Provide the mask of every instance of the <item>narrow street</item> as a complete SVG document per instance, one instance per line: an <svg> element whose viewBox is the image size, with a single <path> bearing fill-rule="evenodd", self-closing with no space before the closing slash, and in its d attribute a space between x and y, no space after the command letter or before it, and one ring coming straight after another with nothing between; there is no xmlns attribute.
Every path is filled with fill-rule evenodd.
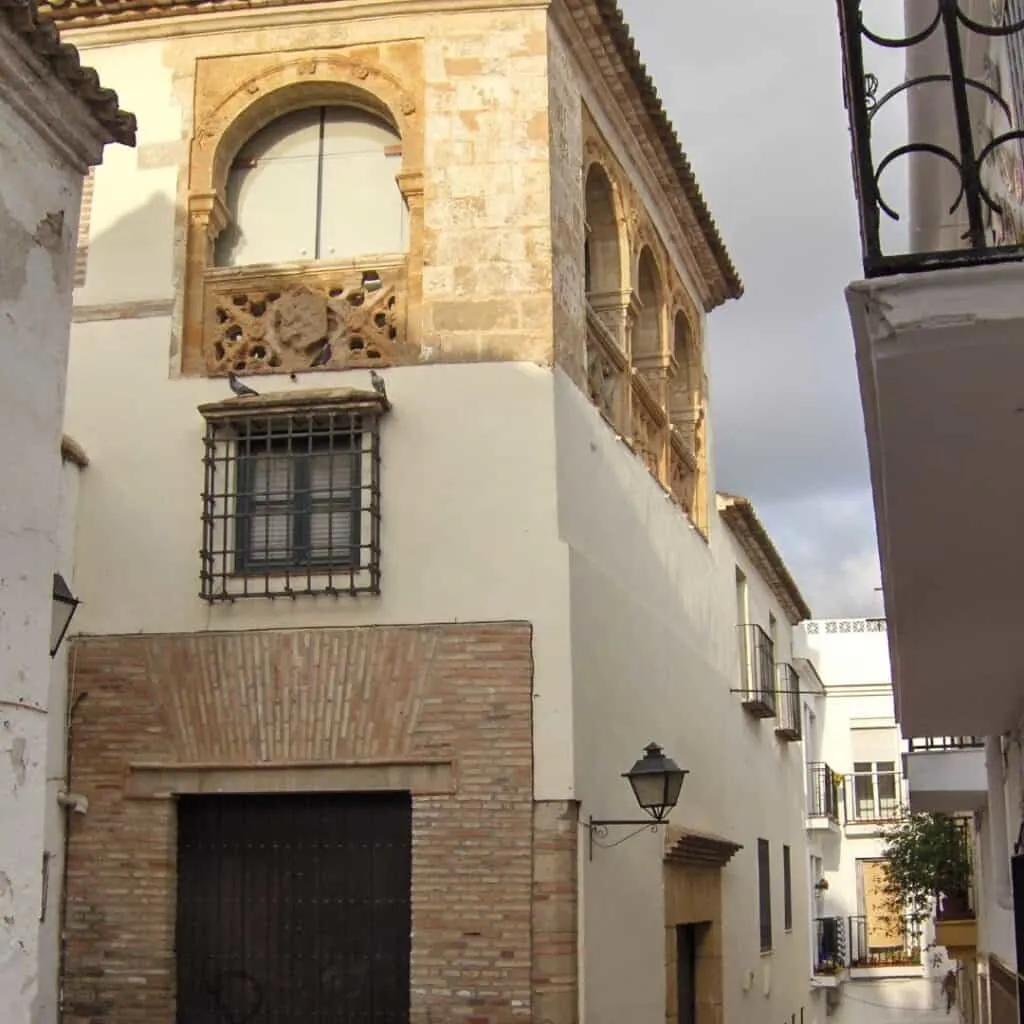
<svg viewBox="0 0 1024 1024"><path fill-rule="evenodd" d="M940 997L938 981L930 981L923 979L888 979L883 981L863 981L851 982L843 986L841 1002L836 1011L828 1020L837 1024L941 1024L959 1024L959 1017L955 1009L947 1015Z"/></svg>

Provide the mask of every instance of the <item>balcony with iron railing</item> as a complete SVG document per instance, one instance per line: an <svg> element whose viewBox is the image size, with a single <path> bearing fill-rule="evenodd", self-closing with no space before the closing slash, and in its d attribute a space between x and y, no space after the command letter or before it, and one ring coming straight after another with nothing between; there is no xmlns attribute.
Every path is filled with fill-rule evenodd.
<svg viewBox="0 0 1024 1024"><path fill-rule="evenodd" d="M840 820L841 798L841 787L839 777L828 764L821 762L808 763L807 806L807 829L837 829Z"/></svg>
<svg viewBox="0 0 1024 1024"><path fill-rule="evenodd" d="M939 737L916 737L909 740L909 751L904 756L904 768L908 784L908 797L911 811L929 811L955 814L981 810L987 803L988 787L983 738L972 736L943 736Z"/></svg>
<svg viewBox="0 0 1024 1024"><path fill-rule="evenodd" d="M945 736L936 737L912 738L908 740L908 747L910 752L928 752L984 748L984 738L972 736Z"/></svg>
<svg viewBox="0 0 1024 1024"><path fill-rule="evenodd" d="M802 735L801 722L801 708L799 684L799 675L790 663L780 663L775 666L776 671L778 718L775 731L779 738L788 741L799 741Z"/></svg>
<svg viewBox="0 0 1024 1024"><path fill-rule="evenodd" d="M904 918L870 917L863 915L849 916L849 961L851 968L903 968L921 966L921 928L919 924Z"/></svg>
<svg viewBox="0 0 1024 1024"><path fill-rule="evenodd" d="M847 966L847 950L845 922L841 916L814 918L812 922L814 939L814 975L821 977L835 977L844 971Z"/></svg>
<svg viewBox="0 0 1024 1024"><path fill-rule="evenodd" d="M1016 465L1019 438L993 410L1017 407L1024 326L1024 11L1019 5L975 0L839 1L845 101L849 119L865 281L852 282L847 291L874 489L878 544L886 553L883 576L896 703L905 735L929 735L959 729L979 736L1009 731L1019 718L1019 671L1005 652L1016 644L1020 625L1011 600L1019 582L1015 563L1005 555L1017 545L1016 523L1004 511L1024 505L1024 480L1019 473L992 473L992 467ZM953 609L980 587L994 597L990 614L958 617L956 641L942 642ZM951 500L948 465L957 465L957 495L985 494L985 501ZM953 806L957 788L947 786L924 799ZM950 536L972 537L972 544L949 545ZM911 772L911 797L918 788Z"/></svg>
<svg viewBox="0 0 1024 1024"><path fill-rule="evenodd" d="M774 643L767 633L757 624L744 624L737 627L740 665L740 688L742 704L745 710L756 718L775 717L776 712Z"/></svg>

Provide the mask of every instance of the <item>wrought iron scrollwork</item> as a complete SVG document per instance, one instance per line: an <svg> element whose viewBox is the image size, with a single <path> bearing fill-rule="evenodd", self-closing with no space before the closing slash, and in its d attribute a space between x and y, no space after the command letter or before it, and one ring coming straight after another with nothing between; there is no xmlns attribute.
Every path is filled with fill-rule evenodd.
<svg viewBox="0 0 1024 1024"><path fill-rule="evenodd" d="M865 276L939 267L1024 258L1024 246L992 244L987 235L987 215L1005 216L1003 201L992 194L984 179L985 164L1001 146L1024 141L1024 130L1014 125L1014 110L1000 92L967 72L963 35L971 33L992 39L1008 39L1024 32L1024 20L988 25L978 22L963 11L958 0L935 0L935 12L925 25L900 37L887 36L865 24L861 0L839 0L846 98L852 138ZM881 250L881 213L895 221L901 218L894 205L882 195L881 176L896 160L914 154L928 154L951 165L959 182L948 212L965 214L964 247L951 250L888 255ZM953 100L955 148L930 140L910 140L879 155L873 149L872 125L878 114L899 96L913 103L921 87L948 85ZM943 53L946 65L945 71L912 76L879 96L879 79L864 67L864 41L891 50L927 45ZM981 144L976 101L972 107L971 96L984 97L988 110L1000 112L1008 128Z"/></svg>

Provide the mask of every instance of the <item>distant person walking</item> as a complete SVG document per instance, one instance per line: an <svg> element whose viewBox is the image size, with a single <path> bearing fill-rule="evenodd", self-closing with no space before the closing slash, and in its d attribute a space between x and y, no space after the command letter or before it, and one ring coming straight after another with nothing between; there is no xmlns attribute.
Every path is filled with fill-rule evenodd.
<svg viewBox="0 0 1024 1024"><path fill-rule="evenodd" d="M957 979L954 971L951 967L946 973L941 984L941 991L945 995L946 1003L946 1013L949 1014L956 999Z"/></svg>

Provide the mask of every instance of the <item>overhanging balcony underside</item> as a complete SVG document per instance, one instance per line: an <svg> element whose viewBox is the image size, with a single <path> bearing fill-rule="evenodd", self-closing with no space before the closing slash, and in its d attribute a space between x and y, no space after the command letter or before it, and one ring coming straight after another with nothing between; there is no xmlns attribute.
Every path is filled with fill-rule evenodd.
<svg viewBox="0 0 1024 1024"><path fill-rule="evenodd" d="M911 750L905 756L910 806L914 812L928 811L955 814L983 809L987 799L987 780L984 748L972 737L945 737L947 744L941 747L934 745L920 749L922 742L911 740Z"/></svg>
<svg viewBox="0 0 1024 1024"><path fill-rule="evenodd" d="M936 735L948 733L993 734L1014 727L1019 708L1019 607L1020 508L1024 507L1024 307L1024 265L1004 264L887 278L850 286L848 297L855 338L875 502L898 718L906 735Z"/></svg>

